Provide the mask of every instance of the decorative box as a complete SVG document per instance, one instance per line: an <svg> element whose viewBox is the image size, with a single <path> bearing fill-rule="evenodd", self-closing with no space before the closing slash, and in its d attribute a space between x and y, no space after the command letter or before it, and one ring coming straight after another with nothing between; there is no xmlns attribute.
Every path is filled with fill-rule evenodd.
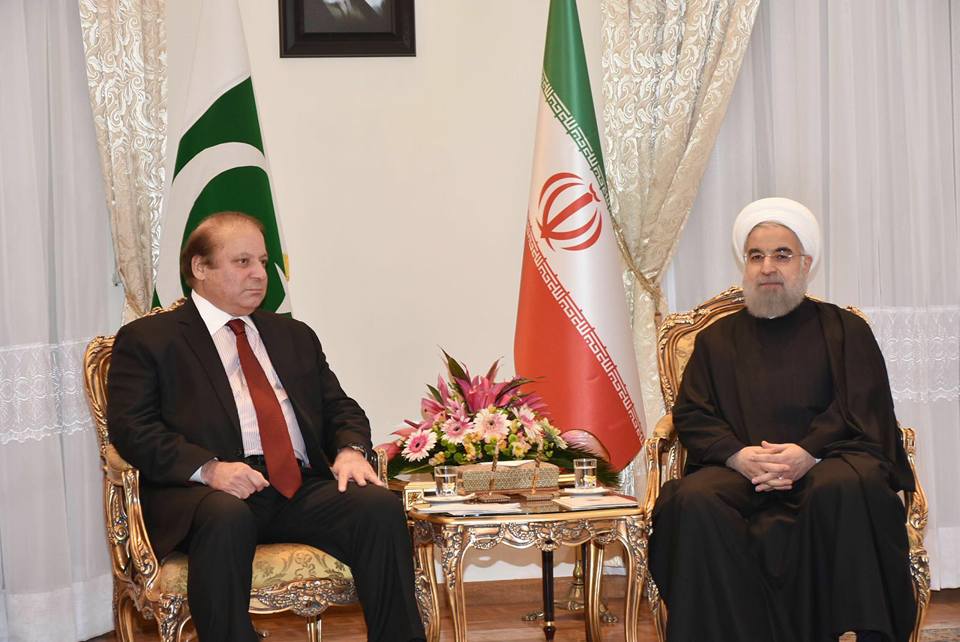
<svg viewBox="0 0 960 642"><path fill-rule="evenodd" d="M464 493L489 490L491 475L494 479L493 490L503 491L531 489L536 465L535 461L510 461L508 462L499 462L495 473L491 472L492 464L486 463L463 465L459 468ZM559 469L556 465L545 462L541 462L536 484L536 488L546 488L557 487L558 483Z"/></svg>

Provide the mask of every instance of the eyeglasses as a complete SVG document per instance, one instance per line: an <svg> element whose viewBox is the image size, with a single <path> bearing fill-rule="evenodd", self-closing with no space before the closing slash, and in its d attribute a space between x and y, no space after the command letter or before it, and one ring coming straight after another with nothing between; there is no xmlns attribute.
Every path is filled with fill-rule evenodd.
<svg viewBox="0 0 960 642"><path fill-rule="evenodd" d="M765 253L758 250L754 250L743 255L743 259L746 264L758 267L763 265L769 256L775 265L784 266L788 265L795 257L802 257L807 255L801 254L795 254L791 251L787 250L776 250L770 253Z"/></svg>

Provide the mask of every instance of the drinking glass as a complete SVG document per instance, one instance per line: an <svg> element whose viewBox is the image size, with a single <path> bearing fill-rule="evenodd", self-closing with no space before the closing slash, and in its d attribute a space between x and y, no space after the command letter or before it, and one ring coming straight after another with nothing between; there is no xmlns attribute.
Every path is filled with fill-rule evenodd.
<svg viewBox="0 0 960 642"><path fill-rule="evenodd" d="M436 492L438 496L452 496L456 494L457 490L457 466L434 466L434 477L436 485Z"/></svg>
<svg viewBox="0 0 960 642"><path fill-rule="evenodd" d="M596 475L597 469L597 460L593 458L574 459L574 479L576 488L594 488L597 484L597 479Z"/></svg>

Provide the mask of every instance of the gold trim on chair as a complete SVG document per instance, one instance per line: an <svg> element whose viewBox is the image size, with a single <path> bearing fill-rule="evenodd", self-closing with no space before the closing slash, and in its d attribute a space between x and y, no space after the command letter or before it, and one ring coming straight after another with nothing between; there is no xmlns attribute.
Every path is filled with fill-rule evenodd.
<svg viewBox="0 0 960 642"><path fill-rule="evenodd" d="M661 387L667 414L659 420L644 446L644 456L647 478L647 492L644 503L646 514L651 515L663 483L681 478L687 454L675 435L671 412L675 401L684 369L692 353L696 334L718 320L741 309L744 305L741 287L735 285L688 312L675 313L666 317L658 330L657 355ZM910 547L909 560L917 607L917 614L911 642L919 642L921 626L930 598L930 581L929 562L923 541L928 512L927 500L915 468L915 430L901 426L901 435L917 490L903 493L907 514L906 525ZM666 637L667 609L660 599L658 589L646 568L645 586L658 638L662 642ZM853 306L846 309L867 321L863 312ZM650 535L651 519L646 536Z"/></svg>
<svg viewBox="0 0 960 642"><path fill-rule="evenodd" d="M162 561L157 559L146 530L139 498L139 471L124 460L110 443L106 418L107 381L114 340L114 336L98 336L89 343L84 358L84 376L88 400L96 428L104 480L103 488L106 536L110 552L114 580L113 597L114 618L117 639L123 642L133 642L135 613L157 620L161 642L180 642L184 628L190 617L186 596L186 564L184 555L175 552ZM302 544L273 544L258 546L254 562L254 578L250 607L251 613L270 613L288 610L306 618L307 638L310 642L320 642L319 616L330 606L354 603L357 597L350 569L327 553ZM383 451L377 451L376 469L385 482L386 461ZM163 313L184 304L182 299L169 307L153 309L150 314Z"/></svg>

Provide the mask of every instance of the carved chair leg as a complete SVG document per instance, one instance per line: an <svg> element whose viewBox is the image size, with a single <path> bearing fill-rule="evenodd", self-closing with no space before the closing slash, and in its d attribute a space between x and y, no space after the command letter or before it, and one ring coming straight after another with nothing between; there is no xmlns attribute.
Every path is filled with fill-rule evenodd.
<svg viewBox="0 0 960 642"><path fill-rule="evenodd" d="M113 607L114 611L115 637L118 642L134 642L135 638L134 624L136 617L136 612L134 604L128 595L117 587L114 592L114 602Z"/></svg>
<svg viewBox="0 0 960 642"><path fill-rule="evenodd" d="M157 605L155 615L159 631L160 642L182 642L184 629L190 618L185 596L179 595L163 595Z"/></svg>
<svg viewBox="0 0 960 642"><path fill-rule="evenodd" d="M308 642L321 642L321 621L319 616L307 616L306 618L307 636Z"/></svg>

